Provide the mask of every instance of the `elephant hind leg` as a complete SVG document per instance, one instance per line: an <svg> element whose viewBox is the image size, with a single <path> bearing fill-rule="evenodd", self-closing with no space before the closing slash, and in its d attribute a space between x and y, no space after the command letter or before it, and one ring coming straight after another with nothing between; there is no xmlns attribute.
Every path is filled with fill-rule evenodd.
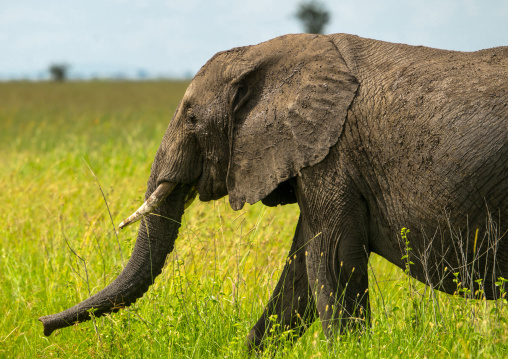
<svg viewBox="0 0 508 359"><path fill-rule="evenodd" d="M250 351L263 350L265 340L270 336L281 335L287 334L288 339L295 339L300 337L312 323L316 317L315 312L315 304L308 283L306 265L305 244L303 240L301 218L300 216L296 229L291 249L278 282L268 303L262 315L249 333L247 339L247 345Z"/></svg>

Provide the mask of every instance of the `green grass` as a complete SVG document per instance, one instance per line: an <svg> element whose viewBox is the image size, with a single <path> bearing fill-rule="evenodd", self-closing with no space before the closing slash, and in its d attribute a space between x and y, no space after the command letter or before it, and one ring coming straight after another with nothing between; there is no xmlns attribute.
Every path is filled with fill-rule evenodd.
<svg viewBox="0 0 508 359"><path fill-rule="evenodd" d="M186 213L176 249L168 259L166 269L146 295L129 309L96 320L97 332L92 321L58 331L48 338L44 337L38 317L66 309L101 289L119 273L129 257L137 232L136 224L117 234L97 183L98 179L106 197L115 226L141 204L152 160L167 125L187 85L181 82L111 83L92 82L88 83L0 83L0 299L0 357L19 358L48 357L90 357L245 358L244 338L260 314L277 280L288 250L298 215L298 206L267 208L258 203L234 213L225 199L212 203L194 203ZM373 254L371 263L370 288L373 311L371 328L363 334L356 332L326 341L317 320L296 344L291 345L277 336L264 356L292 358L342 357L407 358L507 357L508 353L508 312L505 301L493 302L465 299L434 292L419 283L412 283L401 270Z"/></svg>

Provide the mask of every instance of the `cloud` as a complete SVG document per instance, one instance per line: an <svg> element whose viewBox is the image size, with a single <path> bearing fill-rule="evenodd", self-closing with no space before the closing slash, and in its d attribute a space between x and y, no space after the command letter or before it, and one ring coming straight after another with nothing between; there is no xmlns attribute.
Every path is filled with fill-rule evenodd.
<svg viewBox="0 0 508 359"><path fill-rule="evenodd" d="M25 5L15 5L7 6L3 5L0 14L0 27L6 30L11 27L14 27L32 24L53 24L59 22L59 18L51 11L47 9L42 9Z"/></svg>
<svg viewBox="0 0 508 359"><path fill-rule="evenodd" d="M216 52L238 46L255 44L283 34L301 32L300 23L293 17L297 2L293 0L245 0L240 2L231 0L188 0L184 1L164 0L91 0L84 2L24 0L22 6L12 2L3 4L0 14L0 46L2 53L0 60L0 71L24 70L47 68L48 61L65 61L75 65L87 63L100 63L117 64L118 68L141 67L160 72L195 72ZM387 41L398 42L459 50L474 50L487 47L506 45L508 32L508 3L504 0L384 0L362 0L350 1L320 0L325 2L332 13L332 21L326 29L327 33L344 32Z"/></svg>

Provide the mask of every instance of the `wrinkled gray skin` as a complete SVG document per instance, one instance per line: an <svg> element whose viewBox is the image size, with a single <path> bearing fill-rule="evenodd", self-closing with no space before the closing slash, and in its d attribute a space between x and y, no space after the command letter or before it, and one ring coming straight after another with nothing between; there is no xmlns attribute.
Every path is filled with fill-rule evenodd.
<svg viewBox="0 0 508 359"><path fill-rule="evenodd" d="M89 319L88 309L94 307L98 316L131 304L142 295L160 272L176 238L184 204L191 188L197 188L201 201L215 200L228 195L232 208L239 211L245 203L261 201L270 206L298 202L300 215L286 265L265 311L248 335L248 343L251 348L260 346L271 325L266 318L275 313L283 328L293 328L300 335L318 314L327 334L342 330L357 319L369 319L368 266L369 253L375 252L403 269L405 249L400 234L401 227L410 227L411 276L449 294L457 290L452 273L459 272L461 281L466 285L482 277L486 299L498 298L500 289L493 284L499 276L508 277L508 247L507 234L508 212L508 47L465 53L381 42L343 34L330 35L288 35L257 45L218 53L198 73L187 90L165 134L153 163L146 197L163 181L181 183L156 211L161 216L148 216L141 226L134 251L126 268L112 284L87 300L61 313L40 318L48 335L56 329ZM489 212L498 223L488 225Z"/></svg>

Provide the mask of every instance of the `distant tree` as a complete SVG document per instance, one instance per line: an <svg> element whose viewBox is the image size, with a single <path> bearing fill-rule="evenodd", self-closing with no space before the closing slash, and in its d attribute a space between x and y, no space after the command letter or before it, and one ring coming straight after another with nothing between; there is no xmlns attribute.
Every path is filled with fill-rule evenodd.
<svg viewBox="0 0 508 359"><path fill-rule="evenodd" d="M143 80L147 79L148 77L148 72L144 69L138 69L136 75L138 79Z"/></svg>
<svg viewBox="0 0 508 359"><path fill-rule="evenodd" d="M64 64L53 64L49 66L49 72L51 77L53 81L62 82L66 80L67 79L68 71L68 65Z"/></svg>
<svg viewBox="0 0 508 359"><path fill-rule="evenodd" d="M298 9L295 15L296 18L301 21L302 24L306 33L317 34L323 34L324 28L328 23L330 19L330 15L329 12L323 4L315 0L310 1L303 1L298 5Z"/></svg>

